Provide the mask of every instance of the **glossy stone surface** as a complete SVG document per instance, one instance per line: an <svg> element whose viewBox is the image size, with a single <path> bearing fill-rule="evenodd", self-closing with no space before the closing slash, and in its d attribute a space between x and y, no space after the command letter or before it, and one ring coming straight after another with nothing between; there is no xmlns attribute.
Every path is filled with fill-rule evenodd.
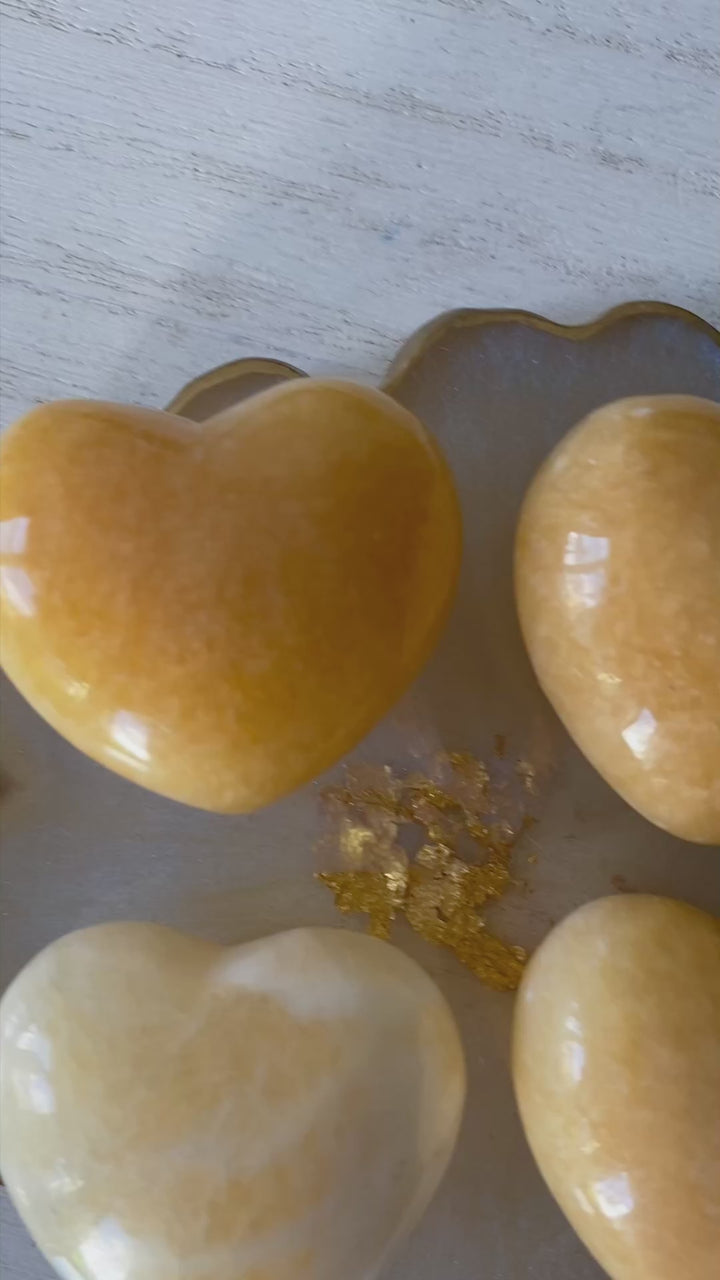
<svg viewBox="0 0 720 1280"><path fill-rule="evenodd" d="M464 747L490 762L496 733L506 734L511 764L517 755L540 766L550 756L532 807L538 820L519 848L515 867L532 892L509 895L493 909L493 924L503 936L534 948L552 925L580 904L607 894L617 877L638 889L686 899L720 917L720 863L703 845L685 843L645 821L609 788L558 723L534 676L520 635L512 583L512 551L520 503L535 472L564 434L596 406L626 395L686 391L720 400L720 335L680 311L645 304L626 308L579 332L528 316L476 313L444 318L402 352L387 388L432 431L449 460L461 496L464 528L463 572L452 616L429 663L408 695L351 757L351 768L388 763L405 771L430 772L436 749ZM166 800L99 767L56 735L15 690L4 686L0 730L2 858L7 914L0 922L3 986L45 945L72 929L110 919L153 919L216 941L244 941L304 924L333 926L340 923L331 896L311 875L321 864L313 849L327 829L312 785L251 817L212 815ZM401 929L395 939L416 956L449 996L460 1024L469 1070L467 1106L451 1168L427 1213L382 1275L387 1280L475 1280L480 1263L491 1277L531 1280L604 1280L604 1275L548 1193L522 1133L512 1092L507 1053L514 1000L487 990L442 948L429 947ZM17 1270L25 1280L50 1280L48 1271L7 1203L0 1224L0 1272Z"/></svg>
<svg viewBox="0 0 720 1280"><path fill-rule="evenodd" d="M529 489L520 518L516 548L516 590L521 623L527 647L541 685L579 747L610 784L648 819L682 839L720 844L720 405L688 396L663 396L620 401L594 412L555 448Z"/></svg>
<svg viewBox="0 0 720 1280"><path fill-rule="evenodd" d="M579 909L553 930L532 958L519 992L515 1011L513 1071L516 1094L529 1143L548 1185L580 1236L614 1280L716 1280L720 1255L720 922L704 912L674 900L629 894L600 900Z"/></svg>
<svg viewBox="0 0 720 1280"><path fill-rule="evenodd" d="M435 642L454 591L460 556L459 512L451 476L435 445L416 419L380 392L347 384L300 379L258 396L200 426L170 414L92 402L60 402L34 411L8 431L2 444L2 659L7 673L37 711L76 746L110 768L160 793L203 808L234 812L254 810L315 776L345 753L382 716L422 666Z"/></svg>
<svg viewBox="0 0 720 1280"><path fill-rule="evenodd" d="M2 1172L8 1188L32 1235L64 1280L371 1280L395 1243L414 1225L433 1193L453 1150L464 1099L464 1062L456 1026L440 991L415 962L387 944L343 930L300 929L234 948L222 948L155 925L125 923L101 926L67 936L38 955L11 985L2 1002Z"/></svg>

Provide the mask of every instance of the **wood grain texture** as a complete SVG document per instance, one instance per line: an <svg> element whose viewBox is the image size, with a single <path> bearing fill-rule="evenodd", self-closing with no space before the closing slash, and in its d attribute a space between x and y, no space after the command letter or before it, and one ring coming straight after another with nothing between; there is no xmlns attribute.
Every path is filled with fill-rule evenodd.
<svg viewBox="0 0 720 1280"><path fill-rule="evenodd" d="M3 203L2 422L41 400L78 394L161 405L192 375L237 355L273 354L309 370L376 379L407 334L440 310L463 305L525 307L568 321L585 319L626 298L660 296L720 321L717 0L378 0L2 0L4 51L2 86ZM0 1250L6 1280L45 1280L49 1273L8 1209ZM432 1259L433 1274L469 1280L461 1264L445 1256ZM411 1248L409 1260L396 1266L393 1280L405 1280L430 1260ZM487 1280L523 1280L508 1244L507 1268ZM550 1265L537 1256L532 1273L545 1280ZM577 1275L590 1275L578 1253Z"/></svg>
<svg viewBox="0 0 720 1280"><path fill-rule="evenodd" d="M241 0L147 0L4 0L4 196L3 421L40 399L76 394L161 403L191 374L242 353L272 353L310 369L377 377L401 338L437 311L460 304L522 306L577 320L629 297L660 296L720 318L714 0L462 0Z"/></svg>

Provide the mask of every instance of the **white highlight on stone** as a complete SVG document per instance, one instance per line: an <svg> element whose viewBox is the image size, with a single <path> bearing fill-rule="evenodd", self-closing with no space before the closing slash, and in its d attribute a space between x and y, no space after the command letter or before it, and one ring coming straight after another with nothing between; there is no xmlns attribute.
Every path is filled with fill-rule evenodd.
<svg viewBox="0 0 720 1280"><path fill-rule="evenodd" d="M25 548L30 521L29 517L16 517L0 522L0 554L22 554Z"/></svg>
<svg viewBox="0 0 720 1280"><path fill-rule="evenodd" d="M119 748L123 758L129 757L132 762L143 766L150 760L150 752L148 742L148 727L141 719L131 712L123 710L116 713L112 720L110 730L112 738Z"/></svg>
<svg viewBox="0 0 720 1280"><path fill-rule="evenodd" d="M608 558L610 547L610 541L608 537L585 534L580 532L572 531L567 536L563 562L567 566L596 564Z"/></svg>
<svg viewBox="0 0 720 1280"><path fill-rule="evenodd" d="M26 617L32 617L35 612L35 588L32 580L24 569L14 566L0 566L0 589L11 607L18 613Z"/></svg>
<svg viewBox="0 0 720 1280"><path fill-rule="evenodd" d="M628 1175L623 1172L608 1177L593 1184L592 1191L594 1199L601 1213L607 1218L611 1220L624 1217L632 1212L635 1203Z"/></svg>
<svg viewBox="0 0 720 1280"><path fill-rule="evenodd" d="M657 727L657 722L653 714L648 708L644 708L633 723L624 729L621 736L637 759L643 760L646 756Z"/></svg>

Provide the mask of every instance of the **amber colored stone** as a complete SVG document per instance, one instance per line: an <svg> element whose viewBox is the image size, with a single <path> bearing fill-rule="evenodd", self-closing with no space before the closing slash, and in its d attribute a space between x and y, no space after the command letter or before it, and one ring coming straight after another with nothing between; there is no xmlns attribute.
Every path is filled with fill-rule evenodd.
<svg viewBox="0 0 720 1280"><path fill-rule="evenodd" d="M530 487L521 513L516 546L516 587L520 619L529 654L545 692L581 750L622 797L654 823L680 837L697 842L720 843L720 405L685 395L623 400L594 412L556 447Z"/></svg>
<svg viewBox="0 0 720 1280"><path fill-rule="evenodd" d="M315 776L342 756L389 709L431 653L453 594L460 557L460 515L451 476L435 444L415 418L382 393L350 384L303 379L266 392L200 426L170 414L95 402L59 402L33 411L7 431L2 447L2 661L9 676L40 714L86 754L153 790L207 810L251 811Z"/></svg>
<svg viewBox="0 0 720 1280"><path fill-rule="evenodd" d="M720 1257L720 921L682 902L650 896L625 894L587 904L563 921L538 948L523 977L515 1009L513 1069L516 1094L528 1141L547 1184L581 1238L613 1280L717 1280Z"/></svg>

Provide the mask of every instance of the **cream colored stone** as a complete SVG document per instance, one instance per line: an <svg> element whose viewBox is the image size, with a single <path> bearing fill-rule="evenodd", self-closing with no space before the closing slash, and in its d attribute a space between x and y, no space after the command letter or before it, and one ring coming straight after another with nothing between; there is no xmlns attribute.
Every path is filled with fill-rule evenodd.
<svg viewBox="0 0 720 1280"><path fill-rule="evenodd" d="M366 936L330 929L301 929L228 950L152 924L109 924L67 936L36 957L11 985L2 1002L2 1170L8 1189L34 1238L63 1280L371 1280L391 1248L419 1218L434 1191L454 1147L465 1091L463 1054L452 1015L433 981L402 952Z"/></svg>
<svg viewBox="0 0 720 1280"><path fill-rule="evenodd" d="M529 653L543 688L577 744L608 782L632 805L653 822L683 839L720 844L720 405L685 395L619 401L590 415L555 449L527 492L517 536L516 585L520 619Z"/></svg>
<svg viewBox="0 0 720 1280"><path fill-rule="evenodd" d="M641 894L602 899L578 910L557 927L539 948L525 973L516 1004L513 1063L515 1089L528 1140L547 1183L579 1235L614 1280L716 1280L720 1271L720 922L681 902Z"/></svg>

